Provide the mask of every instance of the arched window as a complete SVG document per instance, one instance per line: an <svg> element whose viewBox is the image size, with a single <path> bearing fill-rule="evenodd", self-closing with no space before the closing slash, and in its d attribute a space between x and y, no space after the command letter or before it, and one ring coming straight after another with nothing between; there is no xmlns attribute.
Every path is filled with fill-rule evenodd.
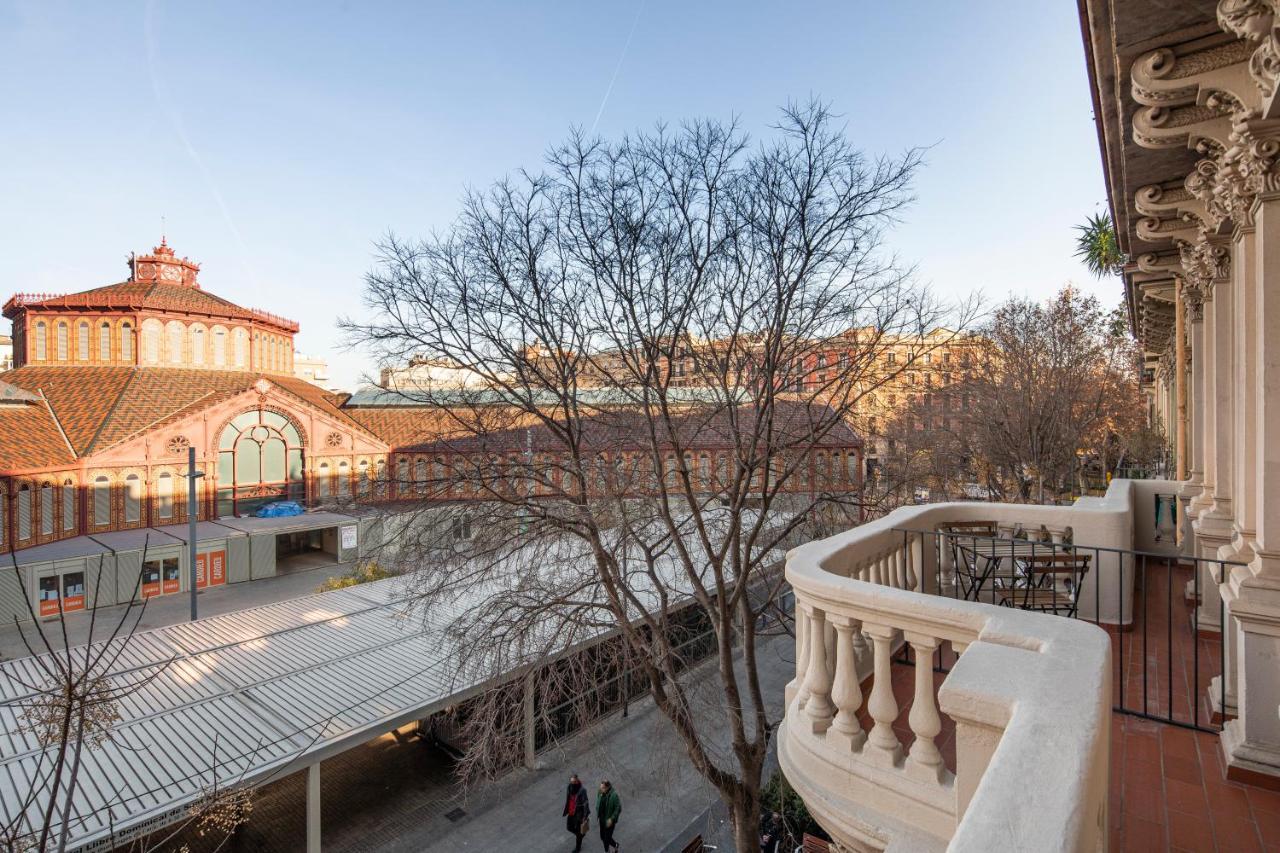
<svg viewBox="0 0 1280 853"><path fill-rule="evenodd" d="M90 327L88 321L82 321L79 325L77 331L77 359L81 361L88 361L90 357Z"/></svg>
<svg viewBox="0 0 1280 853"><path fill-rule="evenodd" d="M203 365L205 361L205 330L203 326L196 325L192 327L190 335L191 339L191 363L194 365Z"/></svg>
<svg viewBox="0 0 1280 853"><path fill-rule="evenodd" d="M32 499L30 487L25 484L19 487L17 498L17 538L20 541L31 538L32 514Z"/></svg>
<svg viewBox="0 0 1280 853"><path fill-rule="evenodd" d="M68 347L69 349L69 331L66 323L60 323L57 325L56 336L57 360L62 361L68 360L69 356Z"/></svg>
<svg viewBox="0 0 1280 853"><path fill-rule="evenodd" d="M302 501L305 497L302 438L296 426L280 413L264 409L255 409L240 414L224 427L219 438L219 456L217 476L218 515L245 514L270 501L287 499Z"/></svg>
<svg viewBox="0 0 1280 853"><path fill-rule="evenodd" d="M36 360L46 360L47 356L47 325L42 321L36 323L35 330L35 351L34 356Z"/></svg>
<svg viewBox="0 0 1280 853"><path fill-rule="evenodd" d="M219 326L215 326L212 331L212 360L214 365L218 367L222 367L226 365L227 359L227 333L225 328Z"/></svg>
<svg viewBox="0 0 1280 853"><path fill-rule="evenodd" d="M157 364L160 360L160 347L163 325L158 319L148 319L142 323L142 354L144 363Z"/></svg>
<svg viewBox="0 0 1280 853"><path fill-rule="evenodd" d="M409 462L408 457L400 457L397 462L397 475L396 492L397 496L408 494L410 487Z"/></svg>
<svg viewBox="0 0 1280 853"><path fill-rule="evenodd" d="M328 499L330 492L330 465L326 462L321 462L318 467L316 486L316 495L318 499Z"/></svg>
<svg viewBox="0 0 1280 853"><path fill-rule="evenodd" d="M54 517L55 511L55 503L54 488L52 483L46 482L41 486L41 503L40 507L41 515L41 534L45 536L53 535L55 523Z"/></svg>
<svg viewBox="0 0 1280 853"><path fill-rule="evenodd" d="M358 493L360 497L365 497L369 495L370 488L369 469L369 465L367 460L361 459L358 464Z"/></svg>
<svg viewBox="0 0 1280 853"><path fill-rule="evenodd" d="M64 481L62 488L62 527L64 531L75 531L77 523L77 498L75 482L69 478Z"/></svg>
<svg viewBox="0 0 1280 853"><path fill-rule="evenodd" d="M165 471L158 476L156 489L157 499L156 505L158 517L162 519L172 518L174 506L174 483L172 475Z"/></svg>
<svg viewBox="0 0 1280 853"><path fill-rule="evenodd" d="M245 329L241 328L236 328L233 332L233 348L234 366L238 368L244 369L248 367L248 335Z"/></svg>
<svg viewBox="0 0 1280 853"><path fill-rule="evenodd" d="M339 496L347 496L350 492L350 467L348 462L344 460L338 464L338 471L337 492Z"/></svg>
<svg viewBox="0 0 1280 853"><path fill-rule="evenodd" d="M122 361L128 363L132 363L134 359L134 334L132 325L126 321L121 327L120 356Z"/></svg>
<svg viewBox="0 0 1280 853"><path fill-rule="evenodd" d="M262 337L260 332L255 332L253 336L253 368L256 370L261 370L263 365L262 356Z"/></svg>
<svg viewBox="0 0 1280 853"><path fill-rule="evenodd" d="M124 517L125 523L135 523L139 521L141 516L141 480L137 474L129 474L125 479L124 508Z"/></svg>
<svg viewBox="0 0 1280 853"><path fill-rule="evenodd" d="M709 454L703 452L699 458L699 475L701 486L709 491L712 487L711 478L711 462Z"/></svg>
<svg viewBox="0 0 1280 853"><path fill-rule="evenodd" d="M99 329L99 350L98 359L102 362L107 362L111 360L111 326L109 322L103 322Z"/></svg>
<svg viewBox="0 0 1280 853"><path fill-rule="evenodd" d="M181 364L183 360L183 344L185 336L185 329L182 323L175 321L171 321L166 325L167 339L167 352L169 364Z"/></svg>
<svg viewBox="0 0 1280 853"><path fill-rule="evenodd" d="M109 525L111 516L110 495L110 485L109 478L105 476L98 476L94 482L94 525L99 527Z"/></svg>
<svg viewBox="0 0 1280 853"><path fill-rule="evenodd" d="M427 462L425 457L418 457L415 462L415 492L420 495L426 493L428 476L427 469Z"/></svg>

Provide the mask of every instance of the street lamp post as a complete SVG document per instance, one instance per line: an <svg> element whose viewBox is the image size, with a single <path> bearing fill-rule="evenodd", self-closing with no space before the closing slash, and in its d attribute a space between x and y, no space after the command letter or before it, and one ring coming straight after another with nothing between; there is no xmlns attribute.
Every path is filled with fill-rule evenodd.
<svg viewBox="0 0 1280 853"><path fill-rule="evenodd" d="M197 533L198 513L197 480L205 475L196 469L196 447L188 446L188 499L187 503L189 531L188 535L189 557L190 617L192 621L197 620Z"/></svg>

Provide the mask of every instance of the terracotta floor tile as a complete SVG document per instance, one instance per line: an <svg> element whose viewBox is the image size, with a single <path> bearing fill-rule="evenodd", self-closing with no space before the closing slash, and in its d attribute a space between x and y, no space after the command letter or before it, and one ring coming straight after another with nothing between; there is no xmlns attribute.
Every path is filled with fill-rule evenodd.
<svg viewBox="0 0 1280 853"><path fill-rule="evenodd" d="M1280 792L1254 787L1249 787L1246 792L1251 806L1256 814L1260 811L1280 815Z"/></svg>
<svg viewBox="0 0 1280 853"><path fill-rule="evenodd" d="M1255 810L1254 814L1255 820L1262 842L1269 849L1280 849L1280 813L1261 811Z"/></svg>
<svg viewBox="0 0 1280 853"><path fill-rule="evenodd" d="M1199 761L1173 756L1165 756L1163 764L1163 775L1167 778L1193 784L1200 784L1202 777Z"/></svg>
<svg viewBox="0 0 1280 853"><path fill-rule="evenodd" d="M1212 830L1211 823L1203 812L1194 815L1171 811L1169 815L1168 832L1168 841L1171 849L1182 851L1194 851L1194 853L1211 853L1217 849Z"/></svg>
<svg viewBox="0 0 1280 853"><path fill-rule="evenodd" d="M1165 820L1164 796L1162 788L1158 779L1155 785L1126 785L1121 798L1121 809L1126 816L1161 823Z"/></svg>
<svg viewBox="0 0 1280 853"><path fill-rule="evenodd" d="M1198 781L1193 784L1170 778L1165 780L1165 792L1166 802L1169 810L1204 817L1207 813L1208 805L1202 784Z"/></svg>
<svg viewBox="0 0 1280 853"><path fill-rule="evenodd" d="M1164 823L1134 818L1127 820L1121 834L1122 839L1120 849L1126 853L1153 853L1166 851L1166 836Z"/></svg>
<svg viewBox="0 0 1280 853"><path fill-rule="evenodd" d="M1214 832L1219 849L1233 853L1262 853L1263 849L1256 828L1251 821L1218 822L1215 815Z"/></svg>
<svg viewBox="0 0 1280 853"><path fill-rule="evenodd" d="M1198 752L1195 734L1188 730L1171 727L1161 734L1161 747L1165 757L1174 756L1198 761Z"/></svg>

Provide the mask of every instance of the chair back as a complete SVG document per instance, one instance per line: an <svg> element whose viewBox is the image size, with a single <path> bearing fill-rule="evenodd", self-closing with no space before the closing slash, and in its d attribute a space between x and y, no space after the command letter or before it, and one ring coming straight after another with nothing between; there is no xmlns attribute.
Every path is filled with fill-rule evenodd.
<svg viewBox="0 0 1280 853"><path fill-rule="evenodd" d="M978 554L985 545L989 547L991 543L986 541L995 538L998 534L998 524L994 521L977 520L971 521L952 522L939 525L938 529L948 540L956 573L956 579L964 598L969 599L976 596L983 571L978 564Z"/></svg>
<svg viewBox="0 0 1280 853"><path fill-rule="evenodd" d="M1021 559L1020 564L1026 579L1025 585L1009 590L1002 603L1011 606L1072 617L1077 614L1083 581L1090 568L1091 555L1069 551L1033 555Z"/></svg>

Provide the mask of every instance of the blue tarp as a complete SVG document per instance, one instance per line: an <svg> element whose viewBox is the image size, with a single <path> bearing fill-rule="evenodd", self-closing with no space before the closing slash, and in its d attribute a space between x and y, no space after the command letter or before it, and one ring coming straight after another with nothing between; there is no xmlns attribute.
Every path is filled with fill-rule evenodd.
<svg viewBox="0 0 1280 853"><path fill-rule="evenodd" d="M299 503L292 501L277 501L263 505L253 514L259 518L274 518L296 516L304 513L304 509Z"/></svg>

